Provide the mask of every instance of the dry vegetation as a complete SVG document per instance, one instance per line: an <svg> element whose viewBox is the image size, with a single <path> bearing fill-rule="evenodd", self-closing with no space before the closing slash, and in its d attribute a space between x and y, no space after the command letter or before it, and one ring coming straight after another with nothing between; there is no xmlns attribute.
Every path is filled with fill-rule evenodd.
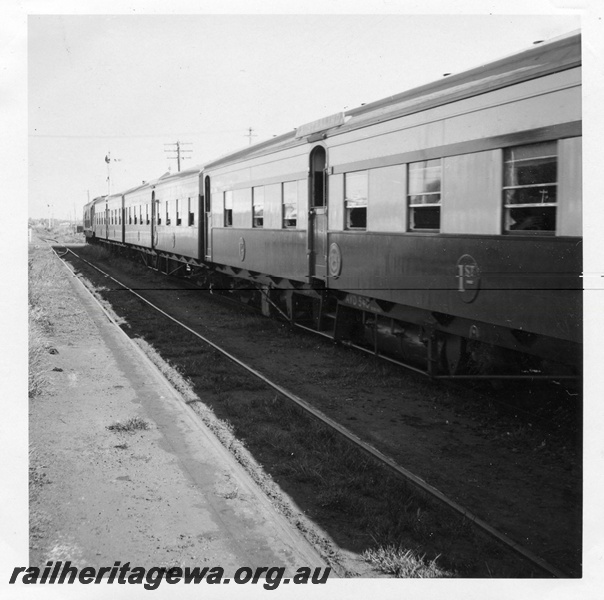
<svg viewBox="0 0 604 600"><path fill-rule="evenodd" d="M48 382L48 365L47 356L50 349L47 336L52 333L52 322L50 316L60 302L60 294L56 294L57 282L61 267L50 248L43 240L47 238L56 240L62 243L83 242L83 234L75 234L69 229L50 230L39 226L34 228L37 239L29 246L28 269L28 332L29 398L38 397L44 390Z"/></svg>
<svg viewBox="0 0 604 600"><path fill-rule="evenodd" d="M107 426L108 430L116 432L129 433L133 433L136 431L149 429L149 423L139 417L133 417L123 422L117 422Z"/></svg>
<svg viewBox="0 0 604 600"><path fill-rule="evenodd" d="M34 249L34 257L30 258L28 265L28 316L29 394L30 398L39 396L44 389L47 382L47 371L48 367L46 357L48 350L47 335L52 330L47 303L52 301L48 291L52 284L52 279L55 274L56 265L49 252L44 252Z"/></svg>

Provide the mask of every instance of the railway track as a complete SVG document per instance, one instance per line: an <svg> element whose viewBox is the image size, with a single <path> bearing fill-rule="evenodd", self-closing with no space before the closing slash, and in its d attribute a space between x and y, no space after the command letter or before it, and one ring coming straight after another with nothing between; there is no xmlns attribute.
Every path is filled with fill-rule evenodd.
<svg viewBox="0 0 604 600"><path fill-rule="evenodd" d="M61 252L62 257L69 253L103 275L105 279L110 281L117 286L114 291L123 290L137 298L167 319L219 353L289 401L294 404L324 426L330 429L396 476L401 478L451 511L462 517L488 536L532 566L540 576L565 577L570 576L559 568L549 563L527 548L518 543L425 481L410 470L405 468L366 441L295 393L275 381L219 345L208 337L201 334L156 305L136 290L130 288L99 268L67 248L65 252Z"/></svg>

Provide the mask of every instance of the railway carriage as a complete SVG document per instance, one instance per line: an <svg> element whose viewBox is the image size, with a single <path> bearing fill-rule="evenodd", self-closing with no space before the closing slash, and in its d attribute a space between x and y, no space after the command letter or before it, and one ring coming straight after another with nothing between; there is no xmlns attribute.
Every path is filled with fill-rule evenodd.
<svg viewBox="0 0 604 600"><path fill-rule="evenodd" d="M178 260L184 257L191 259L200 259L199 219L200 213L199 168L193 168L179 173L165 175L151 184L151 200L153 207L151 223L152 246L155 250Z"/></svg>
<svg viewBox="0 0 604 600"><path fill-rule="evenodd" d="M147 198L152 220L146 216L134 241L126 224L126 243L144 247L158 263L176 261L211 278L213 289L223 288L261 306L265 314L278 313L299 325L434 374L519 373L576 373L581 361L581 76L580 35L570 35L498 61L389 98L301 126L294 131L221 158L197 169L161 178L125 196Z"/></svg>
<svg viewBox="0 0 604 600"><path fill-rule="evenodd" d="M108 195L105 200L106 204L105 208L106 212L106 239L112 242L123 243L124 239L123 224L122 213L123 215L123 193Z"/></svg>
<svg viewBox="0 0 604 600"><path fill-rule="evenodd" d="M430 371L443 358L451 373L460 370L470 355L496 369L513 357L506 350L545 358L548 362L579 364L581 335L581 85L579 36L572 36L358 109L307 124L289 134L205 165L203 182L210 193L211 219L206 257L226 274L258 282L270 304L279 306L289 316L344 340L425 364Z"/></svg>
<svg viewBox="0 0 604 600"><path fill-rule="evenodd" d="M100 200L101 197L98 197L87 203L84 207L83 218L83 226L84 224L83 232L86 240L90 241L93 237L94 239L96 222L95 219L95 203Z"/></svg>
<svg viewBox="0 0 604 600"><path fill-rule="evenodd" d="M307 186L308 158L306 146L292 145L290 135L219 161L204 168L203 177L206 194L206 211L211 215L207 229L206 259L214 264L308 284L307 233Z"/></svg>
<svg viewBox="0 0 604 600"><path fill-rule="evenodd" d="M124 232L124 242L129 245L139 248L152 249L151 224L152 213L151 192L151 184L145 183L129 190L124 193L124 206L123 210Z"/></svg>
<svg viewBox="0 0 604 600"><path fill-rule="evenodd" d="M93 228L93 237L97 240L102 240L106 241L108 237L107 230L107 196L102 196L97 198L93 201L94 205L93 211L94 215Z"/></svg>

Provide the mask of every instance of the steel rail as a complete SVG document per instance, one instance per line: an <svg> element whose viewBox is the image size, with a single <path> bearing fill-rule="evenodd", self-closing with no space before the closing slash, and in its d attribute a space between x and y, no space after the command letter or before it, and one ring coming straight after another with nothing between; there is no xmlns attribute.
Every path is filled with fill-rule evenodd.
<svg viewBox="0 0 604 600"><path fill-rule="evenodd" d="M395 461L361 439L353 433L295 394L278 384L199 333L170 315L136 292L110 275L69 249L67 250L75 256L135 296L155 310L202 341L288 399L293 402L319 421L333 429L366 453L415 486L425 492L468 520L493 538L543 571L556 578L568 578L568 575L513 540L493 527L464 507L449 498L439 490L422 479L407 469L398 465Z"/></svg>

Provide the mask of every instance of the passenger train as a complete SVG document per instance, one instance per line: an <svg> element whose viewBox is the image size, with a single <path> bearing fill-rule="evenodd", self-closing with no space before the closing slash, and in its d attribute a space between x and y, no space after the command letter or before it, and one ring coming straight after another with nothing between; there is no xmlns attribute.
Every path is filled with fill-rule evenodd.
<svg viewBox="0 0 604 600"><path fill-rule="evenodd" d="M260 306L265 314L279 314L293 323L406 364L434 376L573 376L579 374L582 348L582 250L581 35L573 33L491 63L381 100L300 126L296 130L230 154L199 167L161 177L125 191L93 199L83 210L87 240L138 253L145 263L168 273L184 273L215 290L226 290Z"/></svg>

